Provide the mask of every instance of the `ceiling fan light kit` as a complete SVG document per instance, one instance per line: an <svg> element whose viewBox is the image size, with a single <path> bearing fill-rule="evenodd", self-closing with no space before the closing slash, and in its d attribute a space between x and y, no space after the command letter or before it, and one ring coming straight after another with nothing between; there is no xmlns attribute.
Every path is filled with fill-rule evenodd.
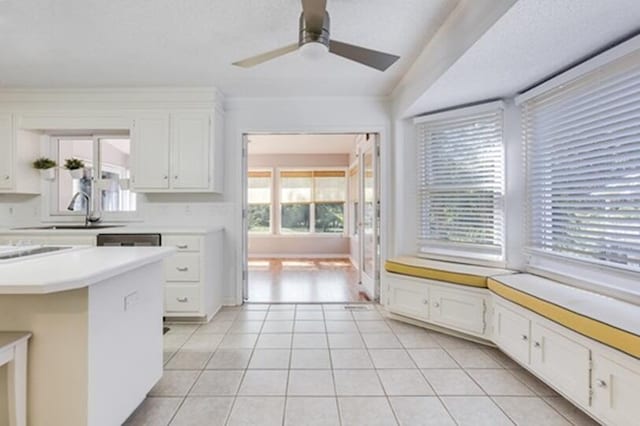
<svg viewBox="0 0 640 426"><path fill-rule="evenodd" d="M300 16L299 25L299 36L298 43L290 45L233 63L233 65L248 68L292 52L299 49L304 57L316 59L323 56L328 52L384 72L400 58L398 56L330 39L330 18L326 8L326 0L302 0L303 11Z"/></svg>

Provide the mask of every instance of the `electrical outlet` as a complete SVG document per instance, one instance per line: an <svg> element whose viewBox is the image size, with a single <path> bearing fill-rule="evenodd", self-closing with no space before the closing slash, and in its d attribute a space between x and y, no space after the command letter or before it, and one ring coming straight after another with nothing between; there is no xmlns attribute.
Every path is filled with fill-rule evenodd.
<svg viewBox="0 0 640 426"><path fill-rule="evenodd" d="M130 310L138 303L139 299L139 295L137 291L134 292L124 297L124 310L125 312Z"/></svg>
<svg viewBox="0 0 640 426"><path fill-rule="evenodd" d="M184 212L185 210L185 215L191 215L192 212L191 207L189 204L186 204L185 207Z"/></svg>

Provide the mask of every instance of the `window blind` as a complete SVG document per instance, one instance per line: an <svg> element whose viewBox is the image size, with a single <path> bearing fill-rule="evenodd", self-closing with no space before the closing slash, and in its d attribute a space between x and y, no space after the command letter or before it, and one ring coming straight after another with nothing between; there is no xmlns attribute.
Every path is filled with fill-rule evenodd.
<svg viewBox="0 0 640 426"><path fill-rule="evenodd" d="M529 250L533 253L542 253L566 259L574 259L626 269L640 270L640 53L633 53L563 85L523 102L523 127L527 168L528 214L527 221Z"/></svg>
<svg viewBox="0 0 640 426"><path fill-rule="evenodd" d="M418 204L418 250L423 253L441 253L473 258L488 258L500 261L503 257L503 164L502 108L487 105L417 119L418 157L417 194Z"/></svg>

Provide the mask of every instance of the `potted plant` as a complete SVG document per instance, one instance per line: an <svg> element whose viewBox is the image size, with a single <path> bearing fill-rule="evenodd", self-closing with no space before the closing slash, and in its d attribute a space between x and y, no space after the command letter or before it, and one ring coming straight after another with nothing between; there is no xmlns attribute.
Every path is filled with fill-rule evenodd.
<svg viewBox="0 0 640 426"><path fill-rule="evenodd" d="M40 157L33 162L33 167L40 171L41 177L45 180L51 181L55 180L55 168L58 164L53 160L46 157Z"/></svg>
<svg viewBox="0 0 640 426"><path fill-rule="evenodd" d="M74 158L65 159L64 169L68 169L73 179L80 179L83 177L85 164L81 159Z"/></svg>

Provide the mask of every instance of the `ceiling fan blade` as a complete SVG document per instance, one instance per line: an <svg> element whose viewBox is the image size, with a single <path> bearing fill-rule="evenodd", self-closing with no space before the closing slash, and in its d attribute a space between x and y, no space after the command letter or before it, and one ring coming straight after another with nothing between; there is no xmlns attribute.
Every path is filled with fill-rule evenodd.
<svg viewBox="0 0 640 426"><path fill-rule="evenodd" d="M234 65L246 68L252 67L267 61L292 52L298 49L299 47L298 43L294 43L265 53L241 60L233 63Z"/></svg>
<svg viewBox="0 0 640 426"><path fill-rule="evenodd" d="M330 52L345 58L379 70L384 71L396 62L400 58L398 56L345 43L339 41L331 40L329 47Z"/></svg>
<svg viewBox="0 0 640 426"><path fill-rule="evenodd" d="M304 19L306 23L306 28L310 30L318 33L322 33L323 23L326 11L326 0L302 0L303 13Z"/></svg>

